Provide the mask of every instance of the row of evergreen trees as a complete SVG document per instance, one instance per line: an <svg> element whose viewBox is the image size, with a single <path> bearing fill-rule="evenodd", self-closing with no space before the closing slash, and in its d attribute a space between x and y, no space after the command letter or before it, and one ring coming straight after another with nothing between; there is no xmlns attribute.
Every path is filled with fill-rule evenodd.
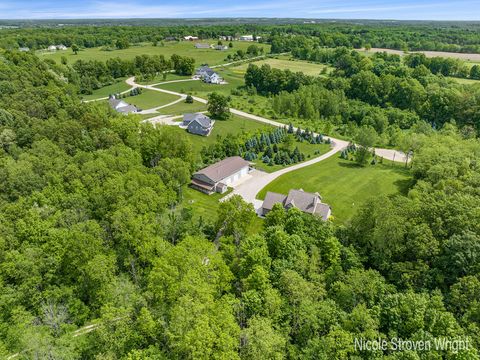
<svg viewBox="0 0 480 360"><path fill-rule="evenodd" d="M359 159L358 152L359 147L353 143L351 143L341 152L340 157L341 159L354 161L354 160L360 163ZM375 165L378 163L383 164L383 157L377 157L374 150L370 151L369 149L369 154L372 159L370 162L371 165Z"/></svg>

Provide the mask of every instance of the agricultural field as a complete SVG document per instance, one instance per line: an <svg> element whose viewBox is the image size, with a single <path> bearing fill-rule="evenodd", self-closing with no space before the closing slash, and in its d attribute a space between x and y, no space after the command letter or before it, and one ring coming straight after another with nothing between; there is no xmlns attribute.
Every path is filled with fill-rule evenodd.
<svg viewBox="0 0 480 360"><path fill-rule="evenodd" d="M360 167L356 163L334 156L318 163L281 176L269 184L258 194L258 198L263 200L267 191L271 191L286 194L291 189L302 189L309 192L319 192L324 202L332 206L332 214L336 223L345 223L349 221L356 211L370 197L378 195L388 195L404 193L411 183L409 172L400 164L387 162L373 166Z"/></svg>
<svg viewBox="0 0 480 360"><path fill-rule="evenodd" d="M205 63L211 66L225 63L225 59L229 54L233 54L240 49L245 50L253 43L245 42L233 42L233 48L221 51L213 49L196 49L194 46L196 42L213 44L217 44L217 40L209 39L211 40L170 42L164 42L163 45L154 46L151 44L145 44L133 45L126 49L118 50L106 50L102 47L82 49L76 56L70 49L63 51L50 52L44 51L38 51L37 54L41 57L53 59L59 64L62 56L66 57L69 64L79 60L96 60L105 61L110 58L132 59L138 55L163 55L168 58L174 54L193 57L196 61L196 66ZM270 45L266 44L255 43L256 45L264 48L264 53L268 53L270 49Z"/></svg>
<svg viewBox="0 0 480 360"><path fill-rule="evenodd" d="M93 93L88 95L81 95L82 99L85 100L92 100L107 97L112 94L115 94L120 93L127 90L131 88L132 87L125 83L125 78L119 78L118 81L112 84L93 91Z"/></svg>
<svg viewBox="0 0 480 360"><path fill-rule="evenodd" d="M323 64L317 63L313 63L305 61L297 60L291 60L286 57L282 57L280 58L271 58L263 60L252 62L251 63L260 66L264 64L268 64L273 68L284 70L288 69L294 72L302 72L307 75L316 76L321 75L325 70L328 74L332 69L332 67ZM242 65L236 66L232 68L232 72L240 74L243 76L247 68L250 63L244 63Z"/></svg>

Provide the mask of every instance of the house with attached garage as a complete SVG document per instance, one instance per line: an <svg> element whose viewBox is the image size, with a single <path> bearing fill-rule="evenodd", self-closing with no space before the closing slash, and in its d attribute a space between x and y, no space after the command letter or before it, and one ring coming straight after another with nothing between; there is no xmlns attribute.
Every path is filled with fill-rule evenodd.
<svg viewBox="0 0 480 360"><path fill-rule="evenodd" d="M215 192L221 193L225 193L230 185L248 174L250 170L250 166L249 162L238 156L229 157L207 167L193 174L191 182L191 187L207 194L211 194Z"/></svg>
<svg viewBox="0 0 480 360"><path fill-rule="evenodd" d="M207 116L201 113L188 113L183 115L183 127L187 127L186 128L189 133L205 136L209 136L214 126L214 121Z"/></svg>
<svg viewBox="0 0 480 360"><path fill-rule="evenodd" d="M209 67L206 65L204 65L197 69L195 76L201 79L206 83L217 84L221 84L223 79L214 71Z"/></svg>
<svg viewBox="0 0 480 360"><path fill-rule="evenodd" d="M120 113L125 114L134 113L140 111L135 105L131 105L120 99L116 99L115 96L111 95L108 101L111 108Z"/></svg>
<svg viewBox="0 0 480 360"><path fill-rule="evenodd" d="M261 210L261 215L266 216L272 209L275 204L280 204L287 210L293 207L297 208L303 212L311 214L319 217L325 221L331 216L331 209L329 205L322 202L322 197L317 193L310 193L306 192L301 189L297 190L291 189L287 195L271 192L267 192Z"/></svg>

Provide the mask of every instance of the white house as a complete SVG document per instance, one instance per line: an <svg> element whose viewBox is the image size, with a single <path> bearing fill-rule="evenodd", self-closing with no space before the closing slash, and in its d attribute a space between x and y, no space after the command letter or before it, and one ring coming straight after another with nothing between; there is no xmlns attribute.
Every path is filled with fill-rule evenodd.
<svg viewBox="0 0 480 360"><path fill-rule="evenodd" d="M189 36L185 36L184 39L184 40L191 41L198 40L198 37L194 36L187 35Z"/></svg>
<svg viewBox="0 0 480 360"><path fill-rule="evenodd" d="M58 48L54 45L50 45L47 49L49 51L56 51L57 49Z"/></svg>
<svg viewBox="0 0 480 360"><path fill-rule="evenodd" d="M61 44L57 45L56 46L56 50L67 50L67 47L65 45Z"/></svg>
<svg viewBox="0 0 480 360"><path fill-rule="evenodd" d="M244 36L240 36L239 39L241 41L252 41L259 40L261 37L256 35L255 40L253 35L242 35Z"/></svg>
<svg viewBox="0 0 480 360"><path fill-rule="evenodd" d="M134 105L129 104L122 100L114 98L116 97L114 96L110 96L108 101L111 108L120 113L125 114L134 113L139 111L139 109Z"/></svg>
<svg viewBox="0 0 480 360"><path fill-rule="evenodd" d="M222 84L221 83L223 79L215 72L209 67L205 65L197 69L196 74L196 76L202 79L205 83L220 84Z"/></svg>
<svg viewBox="0 0 480 360"><path fill-rule="evenodd" d="M212 194L214 192L223 193L227 191L229 185L239 180L248 174L250 169L249 162L238 156L229 157L205 168L193 174L191 183L191 187L208 194Z"/></svg>

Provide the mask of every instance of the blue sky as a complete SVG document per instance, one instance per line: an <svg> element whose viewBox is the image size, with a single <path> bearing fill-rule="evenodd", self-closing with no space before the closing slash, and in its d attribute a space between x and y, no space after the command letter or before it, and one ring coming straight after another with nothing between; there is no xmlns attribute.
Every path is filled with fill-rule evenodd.
<svg viewBox="0 0 480 360"><path fill-rule="evenodd" d="M0 0L0 19L41 19L64 18L191 18L214 17L287 17L310 18L374 19L423 20L480 20L480 0L455 0L379 1L372 0L358 1L286 0L205 0L201 1L189 0L167 0L163 1L149 0L41 0L37 1L15 0Z"/></svg>

